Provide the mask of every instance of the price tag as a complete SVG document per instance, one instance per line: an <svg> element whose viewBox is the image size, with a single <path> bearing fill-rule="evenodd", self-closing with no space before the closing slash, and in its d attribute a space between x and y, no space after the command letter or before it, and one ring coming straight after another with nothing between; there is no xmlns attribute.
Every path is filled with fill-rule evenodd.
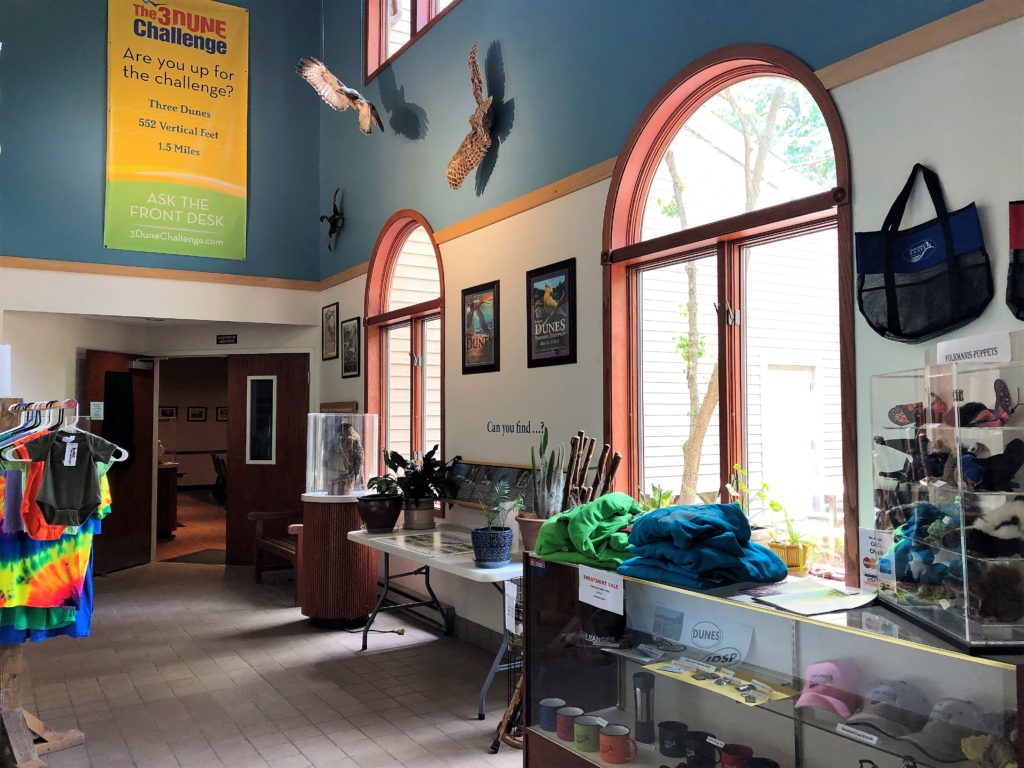
<svg viewBox="0 0 1024 768"><path fill-rule="evenodd" d="M603 718L599 717L595 717L596 722L602 729L610 723Z"/></svg>
<svg viewBox="0 0 1024 768"><path fill-rule="evenodd" d="M662 665L657 668L658 670L663 671L669 672L677 674L684 674L687 670L681 666L669 665Z"/></svg>
<svg viewBox="0 0 1024 768"><path fill-rule="evenodd" d="M717 672L718 667L717 669L716 665L705 662L694 660L693 662L694 668L698 669L705 672Z"/></svg>
<svg viewBox="0 0 1024 768"><path fill-rule="evenodd" d="M853 739L866 744L874 746L879 742L877 736L849 726L844 723L838 723L835 730L837 734Z"/></svg>
<svg viewBox="0 0 1024 768"><path fill-rule="evenodd" d="M766 695L771 694L772 688L766 684L756 679L752 679L750 683L756 690Z"/></svg>
<svg viewBox="0 0 1024 768"><path fill-rule="evenodd" d="M709 735L706 740L710 744L720 749L725 747L725 742L718 739L713 736Z"/></svg>

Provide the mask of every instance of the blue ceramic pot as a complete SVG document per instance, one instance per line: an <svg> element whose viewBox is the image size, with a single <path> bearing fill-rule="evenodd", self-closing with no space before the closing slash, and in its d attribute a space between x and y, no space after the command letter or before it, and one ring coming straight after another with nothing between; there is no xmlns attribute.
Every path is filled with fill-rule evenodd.
<svg viewBox="0 0 1024 768"><path fill-rule="evenodd" d="M478 567L489 568L496 568L510 563L513 539L513 530L507 527L495 528L472 528L471 535L475 558L475 563Z"/></svg>

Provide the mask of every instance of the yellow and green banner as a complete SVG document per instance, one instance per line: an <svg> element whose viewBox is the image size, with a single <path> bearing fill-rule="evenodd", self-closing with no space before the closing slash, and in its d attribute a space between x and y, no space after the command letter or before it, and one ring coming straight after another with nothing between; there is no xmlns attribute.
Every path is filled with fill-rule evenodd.
<svg viewBox="0 0 1024 768"><path fill-rule="evenodd" d="M248 10L210 0L108 0L108 106L104 246L110 248L239 260L245 259L247 171Z"/></svg>

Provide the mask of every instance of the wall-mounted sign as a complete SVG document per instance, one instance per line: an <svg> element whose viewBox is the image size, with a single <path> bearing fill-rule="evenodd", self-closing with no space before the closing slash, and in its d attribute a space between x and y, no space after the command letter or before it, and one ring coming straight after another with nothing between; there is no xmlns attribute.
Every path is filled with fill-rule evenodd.
<svg viewBox="0 0 1024 768"><path fill-rule="evenodd" d="M92 420L98 420L102 421L104 418L104 401L90 401L89 418Z"/></svg>
<svg viewBox="0 0 1024 768"><path fill-rule="evenodd" d="M937 363L970 362L1009 362L1011 358L1010 336L1008 331L1001 331L987 334L977 335L944 341L937 344Z"/></svg>
<svg viewBox="0 0 1024 768"><path fill-rule="evenodd" d="M242 260L245 256L247 174L248 9L207 0L167 0L162 3L108 0L108 111L104 245L108 248Z"/></svg>
<svg viewBox="0 0 1024 768"><path fill-rule="evenodd" d="M216 337L216 342L218 345L233 344L237 344L237 334L218 334Z"/></svg>

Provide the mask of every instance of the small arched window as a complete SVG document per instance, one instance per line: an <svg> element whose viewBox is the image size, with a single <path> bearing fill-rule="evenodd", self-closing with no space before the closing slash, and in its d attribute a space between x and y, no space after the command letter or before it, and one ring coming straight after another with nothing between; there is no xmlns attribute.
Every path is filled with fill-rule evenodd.
<svg viewBox="0 0 1024 768"><path fill-rule="evenodd" d="M622 488L662 489L670 500L691 504L726 493L726 484L771 489L764 499L752 494L749 512L756 523L774 524L768 501L780 501L803 531L813 533L825 545L847 539L845 562L841 546L834 547L836 569L856 570L855 433L842 403L853 404L852 332L852 274L848 201L849 167L841 122L827 92L807 66L784 52L762 46L738 46L707 55L681 71L648 106L620 154L609 193L604 232L606 290L610 309L606 316L606 434L627 459Z"/></svg>
<svg viewBox="0 0 1024 768"><path fill-rule="evenodd" d="M366 400L368 412L381 414L382 447L417 458L442 441L443 407L443 277L439 252L428 223L416 211L399 211L383 227L372 257L367 280L366 299L367 353Z"/></svg>

